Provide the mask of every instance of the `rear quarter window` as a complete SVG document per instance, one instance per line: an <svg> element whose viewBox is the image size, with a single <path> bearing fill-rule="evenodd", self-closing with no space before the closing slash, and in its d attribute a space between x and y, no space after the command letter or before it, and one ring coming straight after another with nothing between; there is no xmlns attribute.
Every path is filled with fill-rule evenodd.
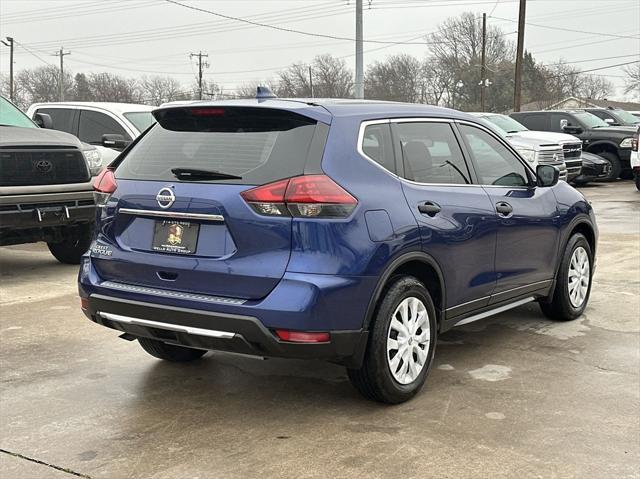
<svg viewBox="0 0 640 479"><path fill-rule="evenodd" d="M281 179L303 174L309 154L322 155L323 148L311 148L317 125L316 121L301 115L282 110L236 108L209 108L212 114L191 114L188 108L167 110L156 125L134 146L117 168L115 177L125 179L168 181L177 181L170 169L185 168L210 170L240 176L240 180L202 180L208 182L259 185Z"/></svg>

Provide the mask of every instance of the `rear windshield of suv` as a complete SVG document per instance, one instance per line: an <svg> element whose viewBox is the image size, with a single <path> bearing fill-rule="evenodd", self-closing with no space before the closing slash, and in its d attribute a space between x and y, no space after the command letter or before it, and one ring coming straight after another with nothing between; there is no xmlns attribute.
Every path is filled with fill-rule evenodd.
<svg viewBox="0 0 640 479"><path fill-rule="evenodd" d="M316 128L316 121L301 115L282 110L240 107L199 107L195 108L175 108L159 112L159 121L131 150L117 168L116 177L122 179L169 181L178 181L171 170L177 168L213 171L241 177L240 179L205 179L198 182L209 182L260 185L280 179L303 174L307 157Z"/></svg>

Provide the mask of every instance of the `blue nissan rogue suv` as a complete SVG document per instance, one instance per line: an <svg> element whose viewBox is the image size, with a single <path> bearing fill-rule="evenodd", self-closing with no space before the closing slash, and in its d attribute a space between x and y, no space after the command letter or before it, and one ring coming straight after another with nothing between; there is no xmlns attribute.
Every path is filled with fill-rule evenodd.
<svg viewBox="0 0 640 479"><path fill-rule="evenodd" d="M82 310L94 322L123 332L124 339L136 339L151 356L172 361L191 361L213 350L269 357L325 359L345 365L353 385L368 398L388 403L404 402L419 392L431 367L439 332L537 300L545 314L557 320L573 320L583 312L589 299L598 231L592 208L581 194L558 178L558 170L546 164L533 171L499 135L470 115L447 109L410 104L347 100L289 100L270 98L168 105L152 112L158 122L132 143L96 180L97 236L81 265L79 283Z"/></svg>

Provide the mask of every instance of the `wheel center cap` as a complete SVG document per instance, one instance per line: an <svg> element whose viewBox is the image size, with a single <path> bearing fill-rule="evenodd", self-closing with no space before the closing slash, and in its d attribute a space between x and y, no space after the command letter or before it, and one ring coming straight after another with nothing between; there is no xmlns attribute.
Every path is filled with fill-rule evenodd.
<svg viewBox="0 0 640 479"><path fill-rule="evenodd" d="M408 344L411 345L413 344L413 339L411 336L408 340Z"/></svg>

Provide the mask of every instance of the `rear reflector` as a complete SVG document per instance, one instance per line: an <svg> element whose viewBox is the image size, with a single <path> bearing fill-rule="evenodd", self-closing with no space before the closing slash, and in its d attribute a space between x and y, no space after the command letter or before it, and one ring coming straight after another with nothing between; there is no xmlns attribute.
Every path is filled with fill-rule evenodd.
<svg viewBox="0 0 640 479"><path fill-rule="evenodd" d="M339 185L326 175L305 175L282 180L245 191L240 194L252 207L258 214L273 216L290 216L308 218L345 217L349 215L357 205L357 200Z"/></svg>
<svg viewBox="0 0 640 479"><path fill-rule="evenodd" d="M283 341L289 342L304 343L323 343L330 342L330 334L327 332L306 332L283 330L276 330L276 335Z"/></svg>

